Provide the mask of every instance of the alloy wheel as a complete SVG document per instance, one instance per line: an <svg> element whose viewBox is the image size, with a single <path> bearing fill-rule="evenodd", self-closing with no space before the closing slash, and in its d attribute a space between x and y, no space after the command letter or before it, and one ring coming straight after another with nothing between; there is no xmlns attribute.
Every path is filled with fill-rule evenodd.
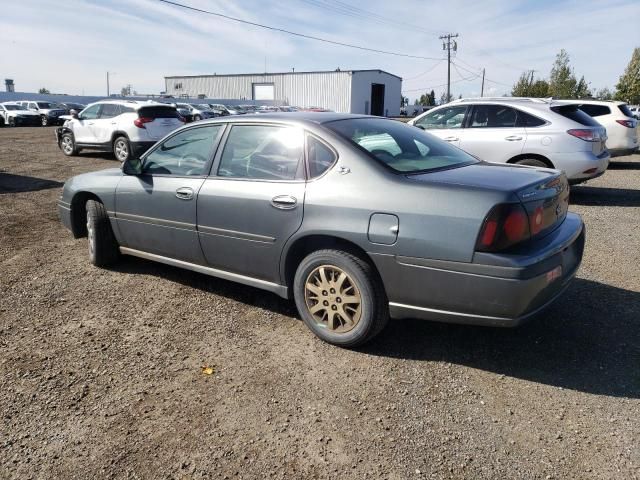
<svg viewBox="0 0 640 480"><path fill-rule="evenodd" d="M68 136L66 136L62 138L62 147L65 154L70 155L73 151L74 147L73 144L73 140Z"/></svg>
<svg viewBox="0 0 640 480"><path fill-rule="evenodd" d="M361 319L362 313L362 297L356 284L350 276L343 270L333 265L321 265L313 270L308 276L305 282L305 302L308 310L318 325L329 330L334 333L345 333L353 329Z"/></svg>
<svg viewBox="0 0 640 480"><path fill-rule="evenodd" d="M116 142L115 147L114 145L115 154L118 160L123 161L127 159L128 157L128 149L126 144L127 143L121 140Z"/></svg>

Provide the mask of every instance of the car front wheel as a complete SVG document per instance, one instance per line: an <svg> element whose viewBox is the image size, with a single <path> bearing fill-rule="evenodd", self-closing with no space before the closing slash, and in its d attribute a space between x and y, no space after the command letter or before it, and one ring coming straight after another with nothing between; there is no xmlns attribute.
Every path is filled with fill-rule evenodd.
<svg viewBox="0 0 640 480"><path fill-rule="evenodd" d="M125 137L118 137L114 142L113 147L114 155L120 162L124 162L128 160L131 154L130 145L129 140Z"/></svg>
<svg viewBox="0 0 640 480"><path fill-rule="evenodd" d="M62 135L60 142L61 144L61 148L63 152L66 156L73 156L77 155L78 151L75 145L74 139L72 134L68 133Z"/></svg>
<svg viewBox="0 0 640 480"><path fill-rule="evenodd" d="M341 347L354 347L366 343L379 333L386 325L389 315L385 292L376 272L370 264L357 256L344 251L327 249L314 252L302 260L296 272L294 280L294 295L297 308L306 325L322 340Z"/></svg>
<svg viewBox="0 0 640 480"><path fill-rule="evenodd" d="M41 116L41 125L44 127L48 126L49 123L48 118L46 115L42 115L44 116Z"/></svg>
<svg viewBox="0 0 640 480"><path fill-rule="evenodd" d="M87 232L90 260L93 265L100 267L105 267L114 263L119 257L119 251L118 244L113 233L106 209L103 204L95 200L88 200L86 204L87 218Z"/></svg>

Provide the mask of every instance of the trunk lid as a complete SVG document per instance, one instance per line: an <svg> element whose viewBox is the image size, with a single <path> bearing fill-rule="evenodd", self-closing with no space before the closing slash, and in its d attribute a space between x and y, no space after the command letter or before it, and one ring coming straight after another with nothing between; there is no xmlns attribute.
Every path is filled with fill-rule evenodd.
<svg viewBox="0 0 640 480"><path fill-rule="evenodd" d="M147 118L153 120L144 124L150 138L154 140L158 140L179 127L183 125L179 118L179 114L176 108L169 106L144 106L137 111L140 118Z"/></svg>

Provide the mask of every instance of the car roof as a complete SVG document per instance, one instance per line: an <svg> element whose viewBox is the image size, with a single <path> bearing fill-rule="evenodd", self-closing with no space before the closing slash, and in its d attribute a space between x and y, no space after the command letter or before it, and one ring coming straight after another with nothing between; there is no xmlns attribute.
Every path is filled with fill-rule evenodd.
<svg viewBox="0 0 640 480"><path fill-rule="evenodd" d="M603 105L608 106L612 105L617 106L626 104L626 102L618 101L611 101L588 99L570 99L566 100L557 100L556 103L561 104L584 104Z"/></svg>
<svg viewBox="0 0 640 480"><path fill-rule="evenodd" d="M380 119L392 121L396 121L384 117L380 117L364 115L329 112L273 112L261 114L251 114L236 116L217 117L214 119L198 122L200 124L205 122L210 123L216 123L220 122L229 123L238 123L255 122L284 121L290 120L296 122L322 124L340 120L368 118Z"/></svg>

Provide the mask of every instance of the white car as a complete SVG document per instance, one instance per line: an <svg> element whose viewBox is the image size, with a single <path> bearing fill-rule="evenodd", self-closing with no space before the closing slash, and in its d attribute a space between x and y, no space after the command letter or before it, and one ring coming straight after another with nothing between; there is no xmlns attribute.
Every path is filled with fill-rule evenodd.
<svg viewBox="0 0 640 480"><path fill-rule="evenodd" d="M628 107L631 113L634 118L640 120L640 106L633 106L629 105Z"/></svg>
<svg viewBox="0 0 640 480"><path fill-rule="evenodd" d="M38 114L41 122L42 126L54 125L63 123L61 116L66 114L65 108L53 102L28 100L22 100L13 103L20 104L24 109L29 110Z"/></svg>
<svg viewBox="0 0 640 480"><path fill-rule="evenodd" d="M608 137L607 142L607 146L612 156L627 155L631 154L638 150L638 136L636 128L638 125L638 120L634 118L633 114L625 102L617 101L576 100L568 100L561 103L576 105L583 111L592 117L599 123L606 128Z"/></svg>
<svg viewBox="0 0 640 480"><path fill-rule="evenodd" d="M37 126L41 125L41 119L39 114L26 109L22 106L16 103L10 102L7 102L0 104L0 127L5 126L24 126L26 125Z"/></svg>
<svg viewBox="0 0 640 480"><path fill-rule="evenodd" d="M606 129L575 105L560 103L548 100L529 98L500 97L490 98L460 99L430 110L407 122L441 138L482 160L490 162L519 164L563 170L571 183L579 183L601 175L606 171L611 156L606 147Z"/></svg>
<svg viewBox="0 0 640 480"><path fill-rule="evenodd" d="M65 155L70 156L76 155L81 149L87 149L113 152L118 160L125 161L132 157L138 157L163 137L182 125L184 121L174 106L150 101L106 100L88 105L84 110L69 117L63 126L56 129L57 142Z"/></svg>

